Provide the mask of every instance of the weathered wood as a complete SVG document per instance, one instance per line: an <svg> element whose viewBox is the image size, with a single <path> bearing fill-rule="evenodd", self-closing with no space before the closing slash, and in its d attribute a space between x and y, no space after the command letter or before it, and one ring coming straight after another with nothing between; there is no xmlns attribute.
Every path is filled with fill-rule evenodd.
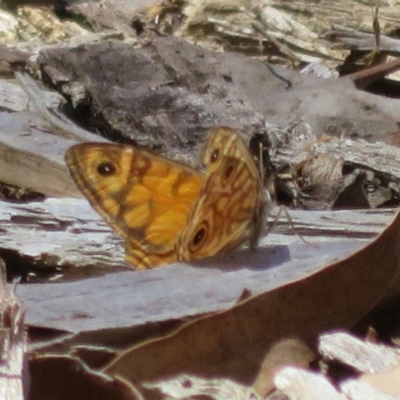
<svg viewBox="0 0 400 400"><path fill-rule="evenodd" d="M163 21L165 17L170 30L178 26L177 34L194 43L198 43L207 48L241 52L258 56L267 55L279 57L284 61L290 59L309 61L324 59L338 60L344 58L347 44L333 47L327 40L322 40L328 25L335 35L345 31L350 35L357 31L372 32L371 10L376 4L374 0L363 1L359 0L343 0L336 2L333 8L329 0L317 1L298 0L288 4L284 0L272 3L261 0L252 5L253 9L243 9L246 4L237 0L187 1L182 4L176 4L174 8L168 3L162 6L154 4L152 0L104 0L100 2L67 0L57 5L58 12L76 16L98 31L105 28L119 29L127 35L135 35L131 22L142 6L150 5L148 13L154 28L163 31ZM383 35L396 29L398 5L380 3L379 18ZM182 24L171 24L168 15L169 10L172 15L178 15ZM372 49L373 39L371 34L370 46L366 50ZM385 37L382 42L385 51ZM263 29L256 29L258 24Z"/></svg>
<svg viewBox="0 0 400 400"><path fill-rule="evenodd" d="M15 77L22 87L23 91L27 94L29 101L33 103L35 109L42 117L45 120L58 130L58 135L70 139L78 141L90 141L107 142L107 140L100 136L95 135L77 126L71 121L66 118L63 114L58 113L55 115L50 112L44 98L45 92L39 89L35 81L27 74L15 73Z"/></svg>
<svg viewBox="0 0 400 400"><path fill-rule="evenodd" d="M277 145L278 150L273 159L274 162L280 165L300 165L304 160L326 154L328 154L332 157L343 158L343 161L354 167L362 168L364 170L374 172L376 176L371 177L371 184L380 185L400 190L400 148L380 142L370 143L362 139L340 138L331 137L320 141L313 135L306 137L298 138L295 132L287 133L281 132L279 135L282 143Z"/></svg>
<svg viewBox="0 0 400 400"><path fill-rule="evenodd" d="M0 202L0 225L4 233L0 237L0 248L10 250L37 263L50 266L55 264L55 259L58 266L69 266L74 265L78 268L98 266L112 268L123 263L123 249L121 245L121 240L91 207L86 200L72 199L54 199L50 198L43 202L36 202L25 204L16 204L4 202ZM294 227L294 231L284 215L273 225L273 233L262 240L261 245L284 245L298 241L297 237L293 236L293 232L312 237L314 241L333 241L351 237L356 239L370 238L382 230L392 214L393 210L322 212L294 210L290 212ZM288 232L291 236L281 235ZM36 234L31 234L33 228Z"/></svg>
<svg viewBox="0 0 400 400"><path fill-rule="evenodd" d="M98 30L106 28L111 29L119 28L131 33L133 33L131 22L133 17L139 8L148 5L154 4L154 0L103 0L101 3L89 1L84 1L66 0L62 6L65 7L66 12L84 19L94 30Z"/></svg>
<svg viewBox="0 0 400 400"><path fill-rule="evenodd" d="M369 169L380 172L384 175L390 175L398 179L400 178L400 166L397 162L400 153L400 149L397 147L388 145L382 142L374 143L370 143L360 140L356 141L349 139L334 139L331 141L321 144L319 151L340 154L344 156L345 160L358 166L368 167Z"/></svg>
<svg viewBox="0 0 400 400"><path fill-rule="evenodd" d="M344 333L337 333L325 334L320 337L319 344L319 351L326 359L333 359L352 367L361 372L374 374L386 372L392 368L400 365L398 350L382 344L371 343L362 341L343 332Z"/></svg>
<svg viewBox="0 0 400 400"><path fill-rule="evenodd" d="M212 125L228 125L242 130L248 138L253 132L265 130L265 120L283 128L293 121L302 120L304 124L300 124L295 128L298 135L312 131L319 136L324 133L340 136L358 135L372 140L397 130L397 99L388 99L360 91L349 81L323 79L276 67L268 66L256 60L238 54L212 52L173 37L156 38L146 47L135 49L128 44L113 42L83 46L78 49L60 48L41 52L38 62L45 79L60 90L77 109L90 106L90 124L96 129L110 136L122 135L140 145L158 149L172 157L180 153L188 158L193 152L191 148L198 148L202 142L202 133ZM109 75L111 70L120 72ZM76 86L80 89L76 95Z"/></svg>
<svg viewBox="0 0 400 400"><path fill-rule="evenodd" d="M384 227L393 211L361 211L316 212L296 211L290 213L297 230L314 244L309 246L296 237L279 233L281 228L292 229L283 217L275 227L272 234L263 239L260 248L253 252L245 249L224 256L200 260L189 265L181 263L148 271L127 271L70 283L54 284L22 285L18 286L18 295L28 307L27 324L74 332L79 332L119 327L138 326L145 323L178 318L223 308L235 302L244 288L248 288L254 295L300 276L348 254L365 244L365 237L371 237ZM123 249L119 240L84 200L70 199L49 199L44 202L26 205L0 203L0 225L4 231L0 238L0 247L41 265L64 267L75 265L75 268L65 268L59 272L67 276L81 276L95 269L104 271L123 266ZM86 317L82 319L82 302L85 298L84 313Z"/></svg>
<svg viewBox="0 0 400 400"><path fill-rule="evenodd" d="M341 389L348 399L355 400L395 400L400 397L397 395L391 395L379 390L375 388L371 385L360 381L348 380L341 385Z"/></svg>
<svg viewBox="0 0 400 400"><path fill-rule="evenodd" d="M163 107L162 104L156 105L158 111L155 116L145 115L146 122L143 119L143 107L147 108L145 103L143 93L139 90L141 94L137 100L134 96L132 104L120 98L116 100L113 91L103 90L104 86L108 84L106 79L100 78L93 72L89 75L94 77L87 83L86 77L88 71L81 65L82 59L76 60L74 54L74 50L63 50L62 56L65 61L61 67L56 60L53 67L48 58L49 54L58 54L59 50L43 52L44 60L41 67L51 75L54 84L60 84L65 92L66 90L71 99L72 103L85 106L87 96L92 99L98 95L99 101L96 103L113 104L110 108L92 110L96 115L96 121L99 120L97 117L101 112L106 120L100 119L100 124L106 123L106 132L111 130L115 133L119 126L121 130L130 128L135 125L140 125L140 130L146 131L147 123L151 120L148 131L143 134L137 135L137 132L132 130L128 135L132 134L138 143L152 147L159 147L164 150L167 154L174 158L179 152L180 158L185 158L190 163L194 164L196 158L193 151L190 147L192 144L196 148L200 147L202 141L200 132L193 126L189 133L186 127L183 132L179 132L179 136L178 141L173 131L178 128L180 122L176 124L173 107L167 111L168 118L173 117L174 121L170 127L174 125L173 130L165 131L165 121L159 120L159 107ZM274 93L270 100L273 99L274 107L277 103L281 109L273 111L274 116L278 114L282 111L285 115L285 120L288 112L287 105L292 110L290 106L293 102L303 104L305 108L302 113L304 119L306 115L317 124L322 121L319 116L313 115L314 111L308 108L310 102L304 99L304 95L309 93L314 90L318 97L321 95L327 102L326 107L333 102L328 98L331 93L336 93L343 97L343 91L348 89L348 81L342 80L339 82L323 80L314 80L317 78L309 77L306 78L298 76L293 72L281 70L274 71L280 73L298 87L297 94L290 98L290 94L283 89L282 82L272 73L265 68L259 63L254 63L254 60L246 59L246 63L252 63L251 67L256 75L267 78L265 93ZM0 180L17 186L28 187L34 190L45 194L54 196L71 195L75 196L79 195L68 176L65 169L63 160L58 159L58 163L57 168L48 168L48 161L45 154L45 158L43 162L30 155L26 158L26 153L22 153L22 158L24 162L29 164L25 169L17 166L21 158L14 156L10 164L6 164L3 170L3 176L0 176ZM365 142L357 140L353 141L347 140L331 140L334 144L333 149L324 144L318 147L323 151L328 151L333 152L347 161L370 168L369 161L375 158L376 149L381 154L373 170L386 174L394 174L394 180L398 179L399 150L389 146L382 149L383 145L369 145ZM233 104L242 106L244 102L249 104L247 111L250 119L245 126L241 126L246 130L253 130L250 126L254 121L254 109L253 104L257 108L264 107L268 99L259 96L258 89L251 85L250 81L236 82L236 84L243 85L240 92L237 91L229 92L224 79L220 79L218 84L230 93L236 100L230 104L236 122L240 120L241 125L243 122L243 118L238 119ZM153 48L150 52L148 49L134 50L129 49L129 53L126 57L136 62L142 60L145 67L148 62L153 66L154 62L150 62L157 55L163 54L166 64L179 65L185 60L178 59L168 59L164 53L163 46L175 47L180 49L179 54L185 54L187 50L198 56L200 49L181 43L172 41L163 43L154 41ZM304 157L305 152L299 149L301 143L294 138L299 136L302 128L296 127L291 142L278 150L277 155L273 161L279 163L283 160L287 163L291 164L295 158L298 162L301 158L298 152ZM154 93L153 86L156 85L160 90L159 94L162 101L165 101L164 95L172 95L171 100L176 94L170 94L168 82L164 73L161 65L155 69L157 77L151 76L147 82L142 82L138 87L142 84L145 91L150 91L150 99L153 105L154 97ZM349 95L352 99L357 98L360 104L362 104L362 110L353 109L355 118L351 117L352 123L358 118L360 118L360 112L365 112L364 102L366 101L365 96L373 103L381 107L384 101L388 100L385 106L384 119L387 123L387 113L394 109L392 103L394 99L381 99L368 94L360 91L356 91L353 87ZM93 51L98 57L100 61L103 60L105 64L110 63L106 70L112 69L112 62L114 62L112 55L114 50L125 49L122 53L127 52L128 48L123 44L116 45L110 42L109 48L105 49L104 45L90 46L86 46L86 51L87 55L91 60ZM102 139L63 121L58 120L55 125L70 137L72 137L76 140L80 140L101 141ZM234 66L234 70L226 70L237 80L240 67L238 57L229 54L218 56L220 55L209 53L203 53L209 58L215 59L215 61L221 65L229 64L230 66ZM43 93L35 89L30 82L25 80L24 84L28 92L31 92L33 87L35 93L31 97L44 118L52 124L57 120L46 108L41 99ZM198 88L195 71L182 71L183 75L188 75L187 81L181 88L186 86L187 91L194 90L194 94ZM71 71L64 68L64 64L69 65L68 62L74 64L72 68L80 72L83 67L84 73L80 80L70 80L67 84L63 81L70 75ZM44 170L50 170L57 171L57 176L53 177L49 174L49 179L43 179L40 173ZM203 106L207 108L211 103L211 108L214 108L210 113L215 113L215 105L215 101L204 101L203 94L197 93L202 98ZM124 112L129 121L120 121L121 110L125 107L130 108ZM138 65L138 68L131 68L131 70L139 71L142 67L141 73L148 74L144 65ZM43 164L46 168L41 169L34 166L28 162L31 157L35 160L35 164L40 166ZM134 116L135 124L131 124L129 120L132 109L135 109ZM204 67L203 74L211 76L210 70ZM60 151L63 155L67 147L72 143L68 143L68 146L61 145L62 150ZM102 97L110 91L111 95L109 99ZM238 99L237 93L246 93L246 96L242 98L242 94ZM372 117L369 115L364 115L363 121ZM29 146L29 139L23 141L28 148ZM184 113L179 112L180 118L185 119ZM223 115L226 117L226 112L217 112L218 115ZM371 105L367 110L376 109L376 107ZM334 128L330 124L329 129L331 134ZM283 95L281 103L276 100ZM336 104L342 104L342 101L333 101ZM354 105L354 101L351 106L345 108L350 110ZM367 122L370 127L375 125L369 121ZM129 72L125 78L125 84L129 77ZM192 110L192 107L183 107L187 110ZM177 67L175 72L178 73L181 67ZM109 126L115 122L118 124L113 127ZM380 129L383 134L382 127L377 130L375 126L374 132ZM117 79L124 80L119 74ZM83 51L81 47L79 55L81 56ZM390 168L385 167L388 163L389 159ZM287 158L281 155L286 152ZM103 54L107 49L107 57ZM88 65L88 69L95 67ZM322 132L319 128L315 132ZM58 168L64 170L59 173ZM25 79L21 74L19 78ZM380 124L378 116L377 124ZM379 168L385 168L382 172ZM399 182L395 182L397 188ZM304 91L306 87L310 90ZM227 123L225 120L220 123ZM42 129L49 131L49 128ZM301 101L297 96L301 96ZM262 114L258 114L257 119ZM210 119L215 119L216 115ZM189 116L189 120L194 120ZM11 174L11 170L16 172ZM34 137L35 141L39 138ZM154 137L154 131L157 137ZM96 62L96 70L98 65ZM254 73L251 78L253 80ZM115 87L114 83L111 87ZM266 110L262 110L263 114ZM10 116L5 116L6 119ZM231 119L231 124L234 124ZM247 131L247 136L250 136Z"/></svg>
<svg viewBox="0 0 400 400"><path fill-rule="evenodd" d="M368 374L355 379L346 380L340 384L341 392L345 394L348 398L356 400L361 399L393 400L398 397L398 374L394 371L399 368L400 362L398 348L388 346L381 344L363 341L344 332L323 334L320 338L319 343L319 352L326 358L330 360L335 360L345 364L364 374Z"/></svg>
<svg viewBox="0 0 400 400"><path fill-rule="evenodd" d="M355 31L344 31L338 30L326 35L326 39L327 38L331 39L334 43L339 43L345 46L350 49L354 50L365 51L373 51L375 44L375 38L374 34L370 33ZM397 57L400 53L400 41L396 38L389 37L381 34L380 41L380 51Z"/></svg>
<svg viewBox="0 0 400 400"><path fill-rule="evenodd" d="M306 159L329 153L331 157L335 157L356 166L361 167L380 175L377 180L374 175L367 180L369 184L384 187L390 196L388 188L395 189L399 192L400 170L400 148L380 143L369 143L363 140L341 139L333 138L319 142L314 135L298 137L298 133L294 131L289 133L283 130L276 129L269 133L275 138L279 138L277 143L275 139L273 161L279 165L299 165ZM43 118L55 128L57 133L77 141L107 141L79 127L69 121L65 121L49 112L44 101L44 93L39 89L34 81L27 74L16 74L17 78L21 83L29 98ZM371 191L367 194L371 204L380 205L379 201L371 199L377 195ZM341 182L328 182L324 181L324 185L331 185L331 191L340 186ZM365 77L365 70L346 79L357 81L359 76ZM330 201L322 201L324 209L329 206ZM393 63L397 67L398 61ZM331 196L333 200L336 196Z"/></svg>
<svg viewBox="0 0 400 400"><path fill-rule="evenodd" d="M230 51L245 52L254 56L272 56L289 65L300 61L324 63L333 64L347 55L346 49L360 47L340 40L341 33L348 36L362 35L370 31L368 43L362 47L367 51L372 50L374 45L372 16L370 11L378 4L373 0L339 0L334 5L328 0L297 0L289 3L284 1L271 2L260 0L248 7L238 0L216 0L199 2L189 0L183 9L185 20L176 33L192 43L196 43L208 48ZM399 11L399 5L392 3L385 4L380 2L379 19L383 36L397 28L396 16ZM391 39L383 37L381 51L387 51L388 47L385 39ZM340 44L332 45L332 41ZM330 28L330 35L326 32Z"/></svg>
<svg viewBox="0 0 400 400"><path fill-rule="evenodd" d="M27 390L27 370L23 374L25 352L26 348L26 335L24 323L24 313L19 303L14 294L14 289L9 293L7 289L5 275L5 268L3 260L0 260L0 398L3 400L24 400L24 389Z"/></svg>
<svg viewBox="0 0 400 400"><path fill-rule="evenodd" d="M67 149L78 141L96 141L103 142L107 140L75 126L72 122L51 113L48 109L56 109L62 96L53 92L40 90L35 83L29 76L22 74L16 74L23 87L13 82L0 81L0 95L2 90L4 95L2 105L6 109L19 112L0 112L0 181L17 187L28 188L45 195L59 197L68 196L81 197L81 194L70 177L64 161L64 156ZM24 111L28 106L34 111Z"/></svg>
<svg viewBox="0 0 400 400"><path fill-rule="evenodd" d="M82 197L72 181L64 162L64 155L69 146L73 145L75 142L49 134L51 127L41 118L37 114L29 112L10 113L0 112L0 181L9 184L30 189L49 196L68 196Z"/></svg>
<svg viewBox="0 0 400 400"><path fill-rule="evenodd" d="M192 155L191 147L199 148L203 140L201 134L212 125L223 125L242 127L246 132L263 125L263 116L254 110L246 95L229 82L232 74L228 64L236 65L240 69L239 60L235 60L236 55L231 55L229 62L220 60L222 54L212 53L178 39L171 37L153 41L150 45L140 49L134 49L131 45L120 42L111 41L92 46L81 46L79 53L72 49L55 49L42 52L38 58L38 62L45 79L64 93L77 109L87 106L87 99L91 97L90 122L94 129L101 131L106 136L126 137L140 146L159 150L170 156L184 155L189 161ZM255 62L258 72L264 74L265 67ZM79 93L73 92L75 87L80 87ZM243 79L243 69L240 73ZM114 74L107 73L114 70Z"/></svg>
<svg viewBox="0 0 400 400"><path fill-rule="evenodd" d="M9 48L5 45L0 45L0 76L12 77L15 71L23 67L26 63L30 55L30 53L16 49ZM3 30L4 33L4 27Z"/></svg>
<svg viewBox="0 0 400 400"><path fill-rule="evenodd" d="M25 93L21 85L12 80L8 80L0 79L0 106L3 110L14 111L28 111L26 110L36 111L34 104L30 103L28 97ZM53 108L57 108L57 107L62 99L61 95L53 91L45 90L41 90L41 101L45 107Z"/></svg>
<svg viewBox="0 0 400 400"><path fill-rule="evenodd" d="M42 203L16 204L0 202L0 225L8 233L1 236L0 245L3 249L11 250L35 263L50 267L60 266L69 267L74 266L75 271L84 266L104 269L109 269L119 265L123 265L123 251L120 240L102 220L98 214L90 207L86 200L70 199L50 199Z"/></svg>
<svg viewBox="0 0 400 400"><path fill-rule="evenodd" d="M277 388L291 398L300 398L306 400L320 399L335 400L346 400L345 396L337 391L325 376L318 374L291 367L286 367L276 376L275 381Z"/></svg>

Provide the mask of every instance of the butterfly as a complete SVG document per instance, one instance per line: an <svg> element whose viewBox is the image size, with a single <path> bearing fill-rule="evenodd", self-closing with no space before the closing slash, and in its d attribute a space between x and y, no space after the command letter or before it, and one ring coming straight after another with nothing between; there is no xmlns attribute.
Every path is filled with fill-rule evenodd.
<svg viewBox="0 0 400 400"><path fill-rule="evenodd" d="M92 206L125 241L125 260L138 269L147 269L179 261L188 261L217 254L237 247L247 241L255 249L264 226L265 216L270 202L265 197L260 173L244 141L236 131L227 127L219 126L209 130L200 158L200 169L195 169L183 164L129 145L101 143L86 143L74 145L67 150L65 159L73 180Z"/></svg>

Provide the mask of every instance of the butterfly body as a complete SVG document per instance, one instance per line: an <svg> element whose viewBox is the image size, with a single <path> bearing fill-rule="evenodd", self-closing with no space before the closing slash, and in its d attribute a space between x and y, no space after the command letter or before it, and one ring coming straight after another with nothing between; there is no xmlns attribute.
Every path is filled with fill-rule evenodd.
<svg viewBox="0 0 400 400"><path fill-rule="evenodd" d="M66 152L66 162L74 181L93 207L118 234L125 240L126 260L138 269L145 269L182 260L188 261L229 250L248 240L254 249L257 244L264 220L265 203L261 179L257 168L243 140L238 133L228 127L217 127L210 130L200 159L204 173L185 165L127 145L87 143L73 146Z"/></svg>

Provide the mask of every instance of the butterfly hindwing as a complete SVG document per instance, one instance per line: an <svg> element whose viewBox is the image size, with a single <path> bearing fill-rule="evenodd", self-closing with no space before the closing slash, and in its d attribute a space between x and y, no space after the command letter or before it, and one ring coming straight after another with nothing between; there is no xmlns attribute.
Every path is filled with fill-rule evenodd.
<svg viewBox="0 0 400 400"><path fill-rule="evenodd" d="M253 248L257 246L259 237L263 227L265 216L265 201L261 177L250 153L243 140L236 131L226 127L218 127L209 131L200 160L206 171L207 178L199 198L190 214L179 241L178 251L180 260L187 260L213 255L219 252L229 250L248 240Z"/></svg>

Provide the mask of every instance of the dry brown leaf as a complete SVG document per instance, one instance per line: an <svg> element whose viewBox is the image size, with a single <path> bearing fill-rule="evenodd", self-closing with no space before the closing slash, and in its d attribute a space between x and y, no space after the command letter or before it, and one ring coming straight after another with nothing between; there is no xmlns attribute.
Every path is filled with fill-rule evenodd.
<svg viewBox="0 0 400 400"><path fill-rule="evenodd" d="M65 355L49 355L45 356L31 356L29 363L29 368L31 379L29 394L29 400L70 400L74 399L97 400L143 400L143 398L133 385L119 378L111 378L101 373L95 372L89 368L77 358Z"/></svg>
<svg viewBox="0 0 400 400"><path fill-rule="evenodd" d="M359 320L379 301L390 284L399 264L400 252L400 213L397 213L394 219L384 231L372 242L359 251L344 259L323 267L316 273L256 296L251 297L227 310L189 322L173 333L167 336L144 342L125 351L105 368L104 372L113 376L120 376L134 383L154 381L184 373L200 376L212 376L227 377L245 383L253 381L265 355L273 343L286 337L297 337L309 345L314 346L318 334L327 330L349 327Z"/></svg>

